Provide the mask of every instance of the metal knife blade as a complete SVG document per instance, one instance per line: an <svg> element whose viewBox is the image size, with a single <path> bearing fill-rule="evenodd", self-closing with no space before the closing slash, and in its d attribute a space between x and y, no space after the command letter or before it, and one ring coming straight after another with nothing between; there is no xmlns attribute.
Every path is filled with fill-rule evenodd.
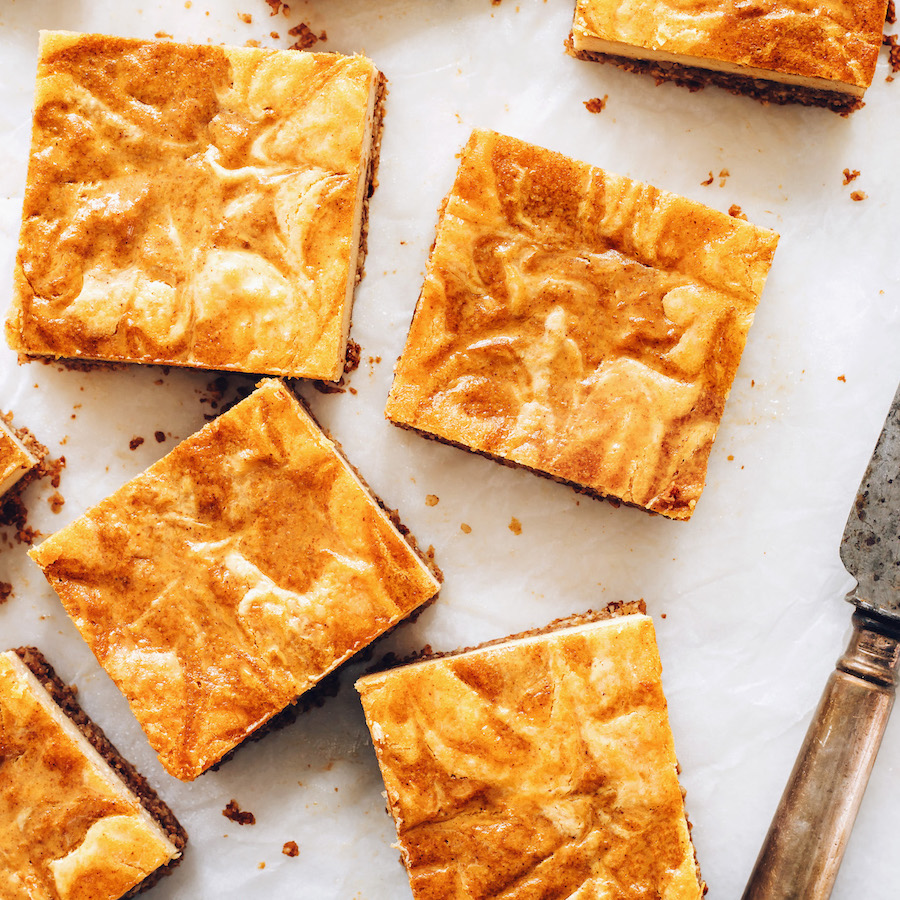
<svg viewBox="0 0 900 900"><path fill-rule="evenodd" d="M900 621L900 387L898 387L873 454L870 460L846 524L840 550L841 558L848 572L858 580L858 586L848 594L847 599L868 611L882 614Z"/></svg>

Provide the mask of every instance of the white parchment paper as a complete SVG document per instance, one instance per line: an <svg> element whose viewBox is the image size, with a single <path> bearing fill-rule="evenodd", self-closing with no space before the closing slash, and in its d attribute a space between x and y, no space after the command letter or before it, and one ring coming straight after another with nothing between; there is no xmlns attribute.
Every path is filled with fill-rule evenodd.
<svg viewBox="0 0 900 900"><path fill-rule="evenodd" d="M272 17L264 0L171 0L130 5L109 0L0 0L0 308L8 306L27 158L38 28L57 28L150 37L162 31L182 40L286 47L288 29L302 20L328 37L317 49L368 53L391 80L377 192L372 200L367 274L357 293L352 336L362 347L362 363L348 380L355 393L303 393L372 486L435 554L447 578L438 603L378 649L406 652L427 643L440 650L505 635L617 599L644 598L656 623L670 712L699 859L713 899L739 898L820 692L848 637L851 608L840 599L852 585L837 557L844 522L900 375L897 228L900 83L890 84L883 53L863 110L846 119L824 110L766 106L713 89L695 93L564 55L572 0L322 0L291 3L291 14ZM384 401L418 293L440 200L452 184L457 152L474 126L496 129L725 209L737 203L753 222L779 231L781 242L711 458L707 486L692 522L680 523L589 500L561 486L395 429L383 420ZM94 660L21 544L1 540L0 579L14 584L14 595L0 607L0 645L37 644L79 690L83 704L172 806L191 834L184 863L151 895L155 898L295 898L393 900L411 896L381 795L382 785L352 681L363 665L347 673L337 696L187 786L164 773L120 694ZM29 523L47 535L73 519L204 424L210 373L138 368L81 373L38 363L19 366L5 344L0 349L0 403L67 462L60 489L66 504L54 514L46 479L28 489ZM837 900L895 897L900 875L900 722L890 724L835 890ZM256 816L256 825L239 826L221 815L229 799ZM601 114L587 112L584 100L609 97ZM844 168L861 171L851 186L842 185ZM298 842L297 858L281 853L286 841ZM251 380L231 377L232 389Z"/></svg>

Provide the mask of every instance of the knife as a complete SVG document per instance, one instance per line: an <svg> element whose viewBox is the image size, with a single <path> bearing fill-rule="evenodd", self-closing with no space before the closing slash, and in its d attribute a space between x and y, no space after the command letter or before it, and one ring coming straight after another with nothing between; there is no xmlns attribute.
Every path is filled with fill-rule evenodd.
<svg viewBox="0 0 900 900"><path fill-rule="evenodd" d="M825 900L829 898L893 703L900 659L900 390L899 386L850 512L839 551L845 568L859 583L845 598L857 607L852 616L853 631L847 649L839 659L825 689L743 895L743 900Z"/></svg>

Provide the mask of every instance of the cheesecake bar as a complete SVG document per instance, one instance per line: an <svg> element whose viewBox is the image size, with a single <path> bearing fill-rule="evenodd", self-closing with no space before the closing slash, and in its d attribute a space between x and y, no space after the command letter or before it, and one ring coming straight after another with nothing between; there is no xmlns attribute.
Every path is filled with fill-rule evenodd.
<svg viewBox="0 0 900 900"><path fill-rule="evenodd" d="M12 417L7 414L0 413L0 498L37 467L40 461L39 457L34 454L11 426Z"/></svg>
<svg viewBox="0 0 900 900"><path fill-rule="evenodd" d="M183 366L337 380L343 371L354 289L363 269L368 195L373 190L385 79L366 57L149 41L92 34L45 32L41 36L32 139L12 307L7 323L8 343L19 355Z"/></svg>
<svg viewBox="0 0 900 900"><path fill-rule="evenodd" d="M464 149L456 180L443 205L423 287L386 406L386 416L397 425L551 477L596 497L609 497L677 519L689 519L703 488L709 453L777 243L777 234L693 201L493 132L475 131Z"/></svg>
<svg viewBox="0 0 900 900"><path fill-rule="evenodd" d="M522 900L539 897L698 900L704 893L684 809L652 621L646 614L632 613L566 624L449 655L421 660L358 679L357 685L385 785L387 799L415 900Z"/></svg>
<svg viewBox="0 0 900 900"><path fill-rule="evenodd" d="M651 4L618 3L613 0L577 0L568 48L577 57L611 63L696 89L712 83L735 93L774 103L796 102L848 113L862 106L863 95L872 82L882 38L888 0L837 0L828 5L802 0L752 0L742 3L727 3L722 0L659 0Z"/></svg>
<svg viewBox="0 0 900 900"><path fill-rule="evenodd" d="M248 397L218 417L101 503L30 551L96 657L122 691L166 770L182 780L193 780L359 650L436 596L440 581L338 450L282 382L269 378Z"/></svg>
<svg viewBox="0 0 900 900"><path fill-rule="evenodd" d="M32 647L0 653L0 895L7 900L117 900L149 888L180 861L187 836L169 809L82 710L72 690L62 683L44 657Z"/></svg>

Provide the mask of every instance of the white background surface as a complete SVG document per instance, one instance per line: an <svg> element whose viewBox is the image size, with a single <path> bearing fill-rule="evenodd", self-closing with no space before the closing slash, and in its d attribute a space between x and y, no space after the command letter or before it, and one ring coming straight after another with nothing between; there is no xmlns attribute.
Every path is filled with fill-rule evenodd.
<svg viewBox="0 0 900 900"><path fill-rule="evenodd" d="M884 51L865 108L848 119L817 109L768 107L712 89L696 93L563 55L572 12L570 0L441 0L334 0L293 4L290 16L271 17L263 0L121 3L104 0L0 0L0 307L7 308L27 158L38 28L58 28L150 37L160 30L182 40L287 47L287 29L302 20L329 36L317 49L368 53L391 81L377 193L372 200L367 274L357 293L352 336L362 346L362 364L348 381L357 394L303 392L366 478L426 546L432 543L447 580L437 604L378 649L451 648L507 634L611 601L644 598L656 623L670 713L701 867L713 900L739 897L821 690L848 637L851 608L840 599L852 584L837 558L839 541L851 502L900 376L897 229L900 82L888 85ZM778 230L782 239L710 461L707 485L692 522L680 523L585 499L560 486L394 429L381 414L416 299L440 201L453 180L456 153L474 126L494 128L725 209L737 202L754 223ZM165 898L347 898L393 900L410 896L382 799L378 772L350 671L337 697L187 786L165 775L122 698L96 663L22 546L1 541L0 580L14 583L14 596L0 608L0 645L38 644L66 679L77 682L83 704L170 803L192 836L182 867L151 895ZM26 495L31 524L47 534L67 523L202 425L210 373L145 369L80 373L38 363L20 366L5 345L0 350L0 403L67 462L60 489L67 502L57 515L49 510L50 482L36 483ZM900 875L900 721L888 730L834 894L840 900L896 897ZM240 827L220 815L230 798L256 815L257 825ZM602 114L589 114L582 102L609 95ZM841 185L844 167L862 171L852 186ZM287 840L299 843L298 858L281 855ZM727 168L724 186L700 183ZM850 190L864 190L869 198L853 203ZM128 447L134 435L147 439L135 452Z"/></svg>

